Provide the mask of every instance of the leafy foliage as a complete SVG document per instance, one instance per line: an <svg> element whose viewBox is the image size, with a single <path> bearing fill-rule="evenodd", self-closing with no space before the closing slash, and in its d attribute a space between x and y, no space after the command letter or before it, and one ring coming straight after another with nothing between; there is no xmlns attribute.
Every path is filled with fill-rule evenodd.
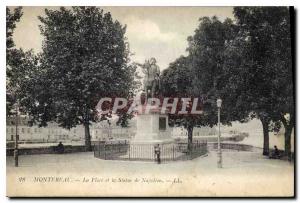
<svg viewBox="0 0 300 203"><path fill-rule="evenodd" d="M14 47L15 45L13 41L13 33L16 27L16 23L20 21L20 17L21 18L23 14L22 11L22 7L19 7L15 8L13 12L7 7L6 10L6 46L7 50L8 50ZM9 53L7 56L10 57Z"/></svg>
<svg viewBox="0 0 300 203"><path fill-rule="evenodd" d="M22 50L15 49L15 45L13 41L13 33L16 27L16 23L19 22L22 15L22 7L18 7L12 11L8 8L6 8L6 63L6 77L6 114L10 116L13 105L16 101L17 96L16 96L15 92L18 86L16 81L18 78L20 72L19 67L21 65L24 54Z"/></svg>
<svg viewBox="0 0 300 203"><path fill-rule="evenodd" d="M27 92L27 96L24 101L35 122L45 125L50 121L56 121L63 127L70 128L80 124L85 126L86 145L88 150L91 149L89 129L90 122L96 121L100 118L95 108L101 97L125 96L132 90L135 67L131 65L128 57L129 51L125 36L126 27L121 25L118 21L114 21L109 13L104 13L103 10L95 7L74 7L70 10L62 7L58 10L45 10L45 16L38 17L42 23L40 27L41 33L44 37L43 45L43 49L37 69L38 76L28 82L32 89Z"/></svg>
<svg viewBox="0 0 300 203"><path fill-rule="evenodd" d="M226 51L226 61L224 64L224 71L229 79L225 87L226 91L230 91L235 94L240 111L251 112L253 117L257 117L262 121L264 132L264 154L268 155L269 147L269 134L270 127L274 126L278 127L278 122L283 115L287 113L293 114L294 105L293 99L292 67L289 10L284 7L235 7L234 12L239 30L234 40L228 44ZM277 124L273 126L272 122Z"/></svg>
<svg viewBox="0 0 300 203"><path fill-rule="evenodd" d="M191 141L192 132L189 128L206 125L212 126L216 123L216 108L215 101L219 96L222 100L221 122L228 125L232 121L246 122L250 119L256 117L262 121L264 134L264 154L268 154L269 146L269 130L278 130L282 121L286 129L286 151L290 152L290 134L294 125L294 110L293 81L290 26L290 13L288 8L282 7L235 7L234 12L236 23L229 19L222 22L215 17L210 18L206 17L200 19L200 23L193 36L188 37L188 56L178 58L175 62L170 64L169 68L163 72L163 85L165 93L172 95L186 95L203 98L203 107L204 114L200 116L188 116L180 118L170 118L188 129L189 140ZM290 115L287 120L286 114Z"/></svg>
<svg viewBox="0 0 300 203"><path fill-rule="evenodd" d="M182 56L174 62L170 64L169 68L163 72L162 77L163 85L165 94L182 97L196 97L201 98L200 104L204 113L200 115L195 115L191 114L185 115L170 115L170 121L178 125L184 126L188 131L189 145L192 141L192 133L194 127L211 126L211 127L217 123L217 110L216 101L217 97L222 95L221 89L225 81L222 74L222 66L224 59L224 51L228 42L233 39L235 31L235 27L230 19L227 19L223 22L219 21L216 17L209 18L205 17L200 19L200 23L193 36L188 37L189 46L188 46L187 50L189 54L186 58ZM233 118L229 113L230 111L222 110L222 122L228 124Z"/></svg>

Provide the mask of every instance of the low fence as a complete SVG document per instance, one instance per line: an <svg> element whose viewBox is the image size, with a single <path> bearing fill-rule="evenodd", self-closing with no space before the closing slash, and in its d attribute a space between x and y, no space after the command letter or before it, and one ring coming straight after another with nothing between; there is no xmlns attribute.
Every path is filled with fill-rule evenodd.
<svg viewBox="0 0 300 203"><path fill-rule="evenodd" d="M19 155L25 155L44 154L56 154L58 153L57 146L46 146L48 147L44 147L26 148L19 148L18 151ZM71 153L80 152L84 152L86 151L86 147L81 145L74 145L76 146L69 145L65 145L64 148L64 153ZM14 148L7 148L6 151L6 155L9 156L13 156L14 152Z"/></svg>
<svg viewBox="0 0 300 203"><path fill-rule="evenodd" d="M126 142L112 143L98 142L94 147L94 156L101 159L110 160L128 160L151 161L167 162L170 161L185 160L192 159L198 157L207 153L207 142L198 142L192 143L189 151L187 143L182 143L160 144L154 145L156 144L131 144L125 141Z"/></svg>
<svg viewBox="0 0 300 203"><path fill-rule="evenodd" d="M114 159L127 160L155 160L154 145L136 145L130 145L129 141L125 140L119 141L114 140L112 141L103 142L95 141L92 142L92 147L95 147L94 152L95 157L110 160ZM166 144L160 145L161 155L161 161L172 161L190 159L200 156L204 154L208 151L213 151L217 150L217 142L195 141L192 146L192 151L187 151L187 142L180 142L173 144ZM47 154L57 154L56 146L44 146L46 147L39 146L41 147L23 148L19 148L19 154L22 155ZM261 148L254 147L250 145L235 143L221 143L221 147L223 151L262 151ZM64 145L64 153L86 152L85 146L81 145ZM6 151L6 156L12 156L14 152L13 144L12 146L7 146ZM145 156L141 156L142 153Z"/></svg>

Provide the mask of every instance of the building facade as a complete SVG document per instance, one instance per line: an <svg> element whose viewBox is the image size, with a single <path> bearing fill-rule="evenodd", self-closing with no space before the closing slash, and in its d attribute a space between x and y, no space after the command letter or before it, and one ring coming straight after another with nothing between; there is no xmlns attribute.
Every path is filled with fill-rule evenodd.
<svg viewBox="0 0 300 203"><path fill-rule="evenodd" d="M85 134L83 126L79 125L71 129L67 129L60 127L57 123L53 122L48 123L47 127L40 127L37 125L29 126L29 117L22 115L18 117L18 126L16 126L16 117L7 117L6 126L6 141L15 141L16 131L18 131L20 141L35 142L57 142L61 141L66 142L84 142L84 136ZM124 128L117 126L114 121L110 124L104 121L99 123L93 123L90 127L90 133L92 141L116 139L127 139L131 137L135 134L134 128Z"/></svg>

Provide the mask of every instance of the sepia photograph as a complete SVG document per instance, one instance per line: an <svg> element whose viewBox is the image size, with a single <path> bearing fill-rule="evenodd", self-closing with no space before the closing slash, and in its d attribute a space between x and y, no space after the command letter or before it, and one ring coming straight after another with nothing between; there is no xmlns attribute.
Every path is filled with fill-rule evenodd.
<svg viewBox="0 0 300 203"><path fill-rule="evenodd" d="M19 197L186 197L295 198L295 130L296 120L295 103L296 99L295 36L295 10L293 6L223 6L215 7L193 6L6 6L6 196L10 198Z"/></svg>

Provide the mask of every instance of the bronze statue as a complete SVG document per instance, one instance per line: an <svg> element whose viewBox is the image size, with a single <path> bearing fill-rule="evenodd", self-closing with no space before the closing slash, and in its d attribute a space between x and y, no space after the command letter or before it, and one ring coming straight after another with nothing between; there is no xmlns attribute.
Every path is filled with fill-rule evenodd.
<svg viewBox="0 0 300 203"><path fill-rule="evenodd" d="M156 60L155 58L151 58L150 60L145 61L144 65L142 67L143 73L145 74L144 83L144 90L148 100L148 98L153 98L156 96L158 96L160 89L160 70L158 66L156 64Z"/></svg>

